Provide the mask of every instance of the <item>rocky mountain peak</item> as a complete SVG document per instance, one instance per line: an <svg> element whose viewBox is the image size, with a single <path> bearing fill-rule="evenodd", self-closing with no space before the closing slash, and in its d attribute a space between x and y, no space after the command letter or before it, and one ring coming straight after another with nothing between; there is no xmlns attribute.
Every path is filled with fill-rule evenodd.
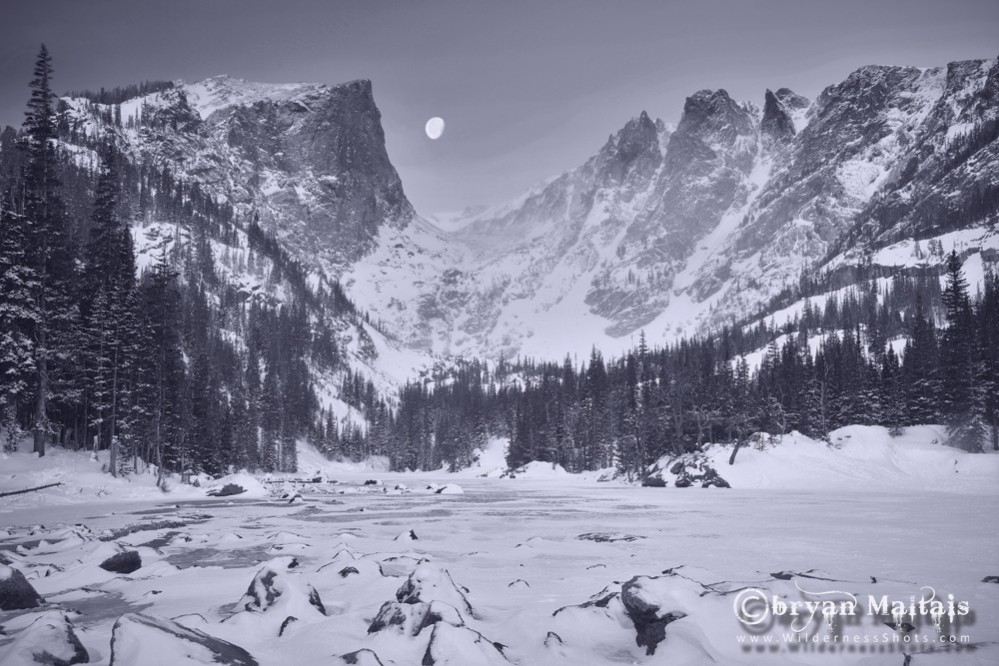
<svg viewBox="0 0 999 666"><path fill-rule="evenodd" d="M658 158L662 156L659 150L659 129L646 112L642 111L641 115L628 121L625 125L609 142L607 147L621 162L630 163L642 155L654 155Z"/></svg>
<svg viewBox="0 0 999 666"><path fill-rule="evenodd" d="M709 143L733 143L738 136L752 133L752 113L734 101L723 88L716 91L701 90L686 99L682 116L677 128L677 133L695 137Z"/></svg>
<svg viewBox="0 0 999 666"><path fill-rule="evenodd" d="M808 98L802 96L787 88L779 88L774 94L777 100L787 109L793 111L800 111L806 109L810 106L811 102Z"/></svg>
<svg viewBox="0 0 999 666"><path fill-rule="evenodd" d="M793 121L786 107L771 90L766 89L763 115L761 123L761 132L772 141L778 142L795 135L796 131Z"/></svg>
<svg viewBox="0 0 999 666"><path fill-rule="evenodd" d="M141 112L144 127L131 138L129 150L137 157L168 165L172 172L199 183L210 194L233 205L238 215L257 218L265 229L285 241L294 254L310 267L331 269L331 274L369 251L382 225L406 226L415 215L387 153L380 113L374 99L371 81L361 79L333 86L317 83L277 84L250 82L223 74L194 83L175 82L174 87L132 101L129 106Z"/></svg>

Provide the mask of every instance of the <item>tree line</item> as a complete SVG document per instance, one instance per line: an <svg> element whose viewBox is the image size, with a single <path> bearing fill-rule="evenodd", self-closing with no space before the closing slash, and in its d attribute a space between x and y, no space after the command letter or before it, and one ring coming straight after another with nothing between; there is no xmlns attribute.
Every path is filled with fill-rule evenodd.
<svg viewBox="0 0 999 666"><path fill-rule="evenodd" d="M990 273L980 294L971 295L956 251L946 256L945 279L929 268L895 275L888 284L872 279L853 292L826 298L822 308L809 301L789 323L775 328L765 322L723 329L719 334L681 340L665 347L649 348L643 335L635 349L609 361L595 348L584 363L567 356L562 363L521 360L496 364L475 361L404 386L387 438L397 468L462 467L490 436L509 437L507 463L514 468L532 460L556 462L572 472L616 466L623 474L636 476L663 454L679 455L710 442L743 442L755 431L783 434L795 429L815 438L825 438L831 430L850 424L884 425L893 436L914 424L946 423L951 444L973 452L999 447L999 279ZM752 368L746 354L762 348L767 350Z"/></svg>

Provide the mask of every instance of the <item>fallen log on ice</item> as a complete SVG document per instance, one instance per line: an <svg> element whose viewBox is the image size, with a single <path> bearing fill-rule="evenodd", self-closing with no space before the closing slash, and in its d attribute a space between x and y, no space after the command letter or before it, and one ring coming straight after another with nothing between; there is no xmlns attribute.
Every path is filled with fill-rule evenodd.
<svg viewBox="0 0 999 666"><path fill-rule="evenodd" d="M52 487L63 485L62 482L58 482L49 484L30 488L13 491L4 492L0 493L0 498L8 496L23 494L40 490Z"/></svg>

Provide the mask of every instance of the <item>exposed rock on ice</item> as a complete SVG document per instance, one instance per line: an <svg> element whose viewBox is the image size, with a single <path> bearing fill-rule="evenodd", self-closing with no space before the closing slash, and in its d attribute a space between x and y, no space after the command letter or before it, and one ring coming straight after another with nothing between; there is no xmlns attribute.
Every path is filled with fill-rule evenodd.
<svg viewBox="0 0 999 666"><path fill-rule="evenodd" d="M5 565L0 565L0 610L14 610L38 607L43 602L42 598L19 570Z"/></svg>
<svg viewBox="0 0 999 666"><path fill-rule="evenodd" d="M110 572L122 574L130 574L142 567L141 555L135 550L121 552L106 559L99 565L102 569Z"/></svg>
<svg viewBox="0 0 999 666"><path fill-rule="evenodd" d="M655 590L650 590L646 587L651 578L637 575L623 585L621 591L621 600L637 631L636 642L641 647L645 647L648 655L654 654L657 646L665 639L665 627L672 622L686 617L687 613L667 606Z"/></svg>
<svg viewBox="0 0 999 666"><path fill-rule="evenodd" d="M466 625L459 611L451 605L436 600L428 603L420 602L411 603L389 602L384 603L380 609L378 614L368 628L368 634L376 633L391 627L397 627L400 632L409 636L415 636L421 633L424 628L443 622L459 627Z"/></svg>

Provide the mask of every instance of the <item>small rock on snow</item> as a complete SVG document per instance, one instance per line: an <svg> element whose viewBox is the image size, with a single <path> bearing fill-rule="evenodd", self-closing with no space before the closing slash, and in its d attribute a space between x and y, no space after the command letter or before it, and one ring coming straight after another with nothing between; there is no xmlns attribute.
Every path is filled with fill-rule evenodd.
<svg viewBox="0 0 999 666"><path fill-rule="evenodd" d="M369 649L361 649L335 657L338 664L343 664L347 666L385 666L376 653Z"/></svg>

